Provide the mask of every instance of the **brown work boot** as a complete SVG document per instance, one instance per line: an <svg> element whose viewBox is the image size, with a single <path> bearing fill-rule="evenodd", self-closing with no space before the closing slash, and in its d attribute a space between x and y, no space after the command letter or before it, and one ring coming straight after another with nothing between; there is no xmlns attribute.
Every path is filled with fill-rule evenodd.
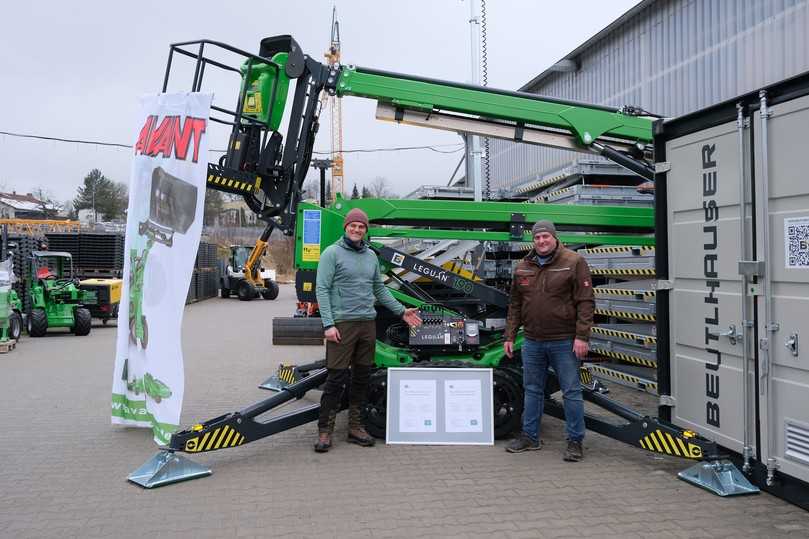
<svg viewBox="0 0 809 539"><path fill-rule="evenodd" d="M320 453L324 453L329 451L332 445L331 434L329 433L320 433L317 441L314 446L314 451Z"/></svg>
<svg viewBox="0 0 809 539"><path fill-rule="evenodd" d="M577 462L583 460L583 449L581 441L568 440L567 447L564 453L563 460L570 462Z"/></svg>
<svg viewBox="0 0 809 539"><path fill-rule="evenodd" d="M367 432L362 426L357 428L353 428L349 430L347 441L365 447L375 446L375 439L367 433Z"/></svg>

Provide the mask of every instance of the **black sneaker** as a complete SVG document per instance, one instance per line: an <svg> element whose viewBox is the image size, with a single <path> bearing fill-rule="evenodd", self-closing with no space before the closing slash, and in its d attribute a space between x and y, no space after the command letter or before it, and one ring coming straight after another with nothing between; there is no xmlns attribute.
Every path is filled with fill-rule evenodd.
<svg viewBox="0 0 809 539"><path fill-rule="evenodd" d="M578 441L569 440L563 457L564 461L573 462L577 462L583 460L583 450L582 443Z"/></svg>
<svg viewBox="0 0 809 539"><path fill-rule="evenodd" d="M506 448L506 451L510 453L518 453L533 450L540 450L542 447L542 442L534 440L524 433L520 433Z"/></svg>

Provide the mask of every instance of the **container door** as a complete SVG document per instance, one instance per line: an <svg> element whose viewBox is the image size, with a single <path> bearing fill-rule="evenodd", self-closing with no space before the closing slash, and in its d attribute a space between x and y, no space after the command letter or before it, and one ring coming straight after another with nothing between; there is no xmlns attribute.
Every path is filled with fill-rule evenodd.
<svg viewBox="0 0 809 539"><path fill-rule="evenodd" d="M672 282L670 309L670 351L671 391L673 399L672 420L675 424L695 431L727 448L742 453L745 420L749 429L754 422L754 414L743 407L742 371L743 338L742 309L743 289L738 262L745 257L741 247L740 215L742 166L739 159L749 150L749 128L741 136L735 121L667 141L666 160L671 163L667 184L668 200L669 276ZM748 377L748 388L752 388L753 374ZM744 152L740 147L740 139L744 139ZM748 242L752 244L752 236L748 234ZM753 299L745 299L751 306ZM748 177L750 167L745 165Z"/></svg>
<svg viewBox="0 0 809 539"><path fill-rule="evenodd" d="M779 471L809 482L809 144L805 133L809 124L809 97L803 97L771 107L764 126L760 112L753 116L755 147L755 177L757 206L756 248L758 260L765 260L769 279L765 279L761 295L756 298L758 318L757 325L760 366L757 396L759 400L761 460L776 465Z"/></svg>

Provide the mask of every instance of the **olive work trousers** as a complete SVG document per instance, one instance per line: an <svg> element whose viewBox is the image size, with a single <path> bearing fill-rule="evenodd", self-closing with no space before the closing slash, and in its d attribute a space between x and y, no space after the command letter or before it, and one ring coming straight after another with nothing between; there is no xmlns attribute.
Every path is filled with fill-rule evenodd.
<svg viewBox="0 0 809 539"><path fill-rule="evenodd" d="M318 427L319 433L333 433L336 415L344 405L346 394L348 390L349 429L363 428L361 413L367 399L369 379L374 360L376 337L376 323L372 320L366 321L338 321L335 325L340 334L341 341L337 343L327 340L326 355L326 365L328 372L322 395Z"/></svg>

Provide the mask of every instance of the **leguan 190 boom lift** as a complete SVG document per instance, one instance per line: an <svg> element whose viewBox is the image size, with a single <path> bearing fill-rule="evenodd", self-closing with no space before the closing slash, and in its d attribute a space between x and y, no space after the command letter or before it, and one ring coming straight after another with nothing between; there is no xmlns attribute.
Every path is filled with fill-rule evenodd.
<svg viewBox="0 0 809 539"><path fill-rule="evenodd" d="M543 218L556 223L560 240L569 245L654 245L654 210L636 207L582 206L516 202L359 199L338 199L328 208L301 201L301 187L308 171L317 130L320 92L376 100L378 119L601 155L650 180L654 173L650 163L653 119L630 107L616 109L345 65L327 66L304 54L292 36L263 38L257 56L211 40L172 44L162 90L167 90L173 63L178 56L191 58L196 66L191 91L203 90L203 75L213 67L237 73L242 83L235 111L212 105L212 120L232 126L228 153L216 164L209 164L207 187L241 195L259 218L295 238L296 287L300 301L313 301L317 263L322 250L341 237L343 217L351 208L362 208L370 218L369 237L395 297L407 305L422 308L422 316L436 322L412 333L390 313L379 311L376 365L364 414L369 432L384 437L387 366L493 368L495 436L504 437L519 426L522 410L522 376L518 352L513 360L503 355L503 330L491 322L506 317L508 284L469 279L377 242L384 237L485 242L531 242L531 224ZM199 453L234 447L316 420L320 405L314 404L261 421L257 417L322 385L327 373L321 362L280 373L285 386L274 396L241 410L202 422L173 435L168 446L130 476L130 480L149 488L211 473L177 453ZM587 428L636 446L689 459L719 461L715 443L659 419L645 416L603 396L601 384L585 369L580 370L585 398L618 416L617 422L587 416ZM436 325L460 329L439 345L422 337ZM237 56L241 64L235 68L205 55L212 50ZM399 277L401 269L431 281L429 287ZM548 413L563 418L562 404L550 398L545 406ZM281 120L290 99L286 136L280 133ZM551 375L546 396L558 390L558 382ZM514 344L519 352L522 334Z"/></svg>

